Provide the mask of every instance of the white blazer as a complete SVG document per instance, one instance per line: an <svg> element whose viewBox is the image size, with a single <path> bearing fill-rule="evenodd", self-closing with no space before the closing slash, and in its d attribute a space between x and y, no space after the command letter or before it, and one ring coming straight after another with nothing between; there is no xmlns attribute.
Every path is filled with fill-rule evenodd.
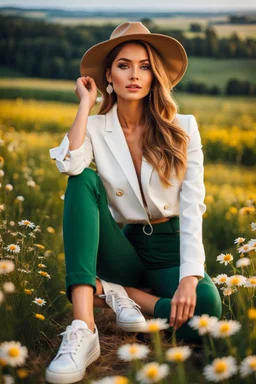
<svg viewBox="0 0 256 384"><path fill-rule="evenodd" d="M202 216L206 209L204 202L205 195L203 159L201 140L196 120L193 115L187 115L177 114L177 118L181 127L189 134L190 138L188 149L188 160L186 173L182 183L173 174L170 178L171 187L164 189L161 184L157 172L146 160L143 155L141 171L141 182L144 194L148 207L148 212L144 206L134 165L117 113L117 103L115 103L111 110L104 115L93 115L88 117L87 131L84 143L77 149L69 151L69 140L66 133L59 147L50 149L50 157L56 160L56 165L60 172L66 175L78 175L94 161L99 175L105 187L110 211L116 222L121 223L141 223L148 224L150 220L162 217L180 216L180 271L179 282L184 276L196 275L200 281L204 276L205 255L202 240Z"/></svg>

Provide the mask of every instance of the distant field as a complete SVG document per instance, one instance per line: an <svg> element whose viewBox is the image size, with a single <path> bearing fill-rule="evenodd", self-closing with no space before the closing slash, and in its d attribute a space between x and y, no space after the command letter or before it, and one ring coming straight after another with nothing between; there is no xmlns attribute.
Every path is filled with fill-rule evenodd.
<svg viewBox="0 0 256 384"><path fill-rule="evenodd" d="M178 30L184 31L186 36L190 38L201 35L201 33L192 33L189 31L191 23L196 23L201 24L204 30L209 24L215 30L219 37L227 37L233 34L233 33L237 33L240 38L244 39L248 37L256 38L256 25L224 24L213 24L219 21L225 22L228 18L224 17L203 18L195 17L188 17L158 18L152 19L153 23L162 27L167 28L172 28ZM104 18L65 18L58 17L47 20L47 21L64 25L97 25L112 24L115 26L128 20L127 18L110 18L112 19ZM133 20L130 17L129 20Z"/></svg>
<svg viewBox="0 0 256 384"><path fill-rule="evenodd" d="M187 71L181 81L185 83L191 80L205 83L211 86L216 85L222 89L225 87L226 83L229 79L234 78L239 79L244 81L247 80L253 83L256 83L256 59L225 59L205 58L193 57L189 56L189 62Z"/></svg>
<svg viewBox="0 0 256 384"><path fill-rule="evenodd" d="M186 36L189 38L196 36L200 36L200 33L190 32L190 23L199 23L203 28L203 30L210 25L214 28L219 37L227 37L236 32L242 40L248 37L256 38L256 24L252 25L228 24L228 20L228 16L224 15L215 15L202 17L196 16L182 16L178 15L173 17L155 17L150 18L154 24L158 25L164 28L171 28L184 31ZM79 25L99 25L112 24L114 27L121 23L131 20L137 21L142 19L145 16L138 15L137 13L124 17L82 17L58 17L60 16L49 17L45 11L28 11L22 13L23 17L32 18L40 20L44 20L50 23L57 23L57 24L74 26ZM11 10L13 11L0 11L4 14L21 15L19 11ZM226 21L227 24L215 24L218 23L225 23Z"/></svg>
<svg viewBox="0 0 256 384"><path fill-rule="evenodd" d="M191 80L204 83L210 86L217 85L223 91L228 79L235 78L245 81L247 80L256 84L256 59L217 59L193 57L189 56L189 62L187 71L180 83L184 84ZM12 75L12 71L5 68L0 67L0 88L26 88L62 90L69 90L73 92L75 81L71 81L55 80L56 81L41 79L33 79L19 78L15 72Z"/></svg>

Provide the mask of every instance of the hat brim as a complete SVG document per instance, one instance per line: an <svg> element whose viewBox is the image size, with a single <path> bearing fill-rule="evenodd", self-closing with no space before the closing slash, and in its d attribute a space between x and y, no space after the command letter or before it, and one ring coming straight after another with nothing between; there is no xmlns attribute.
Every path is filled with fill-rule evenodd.
<svg viewBox="0 0 256 384"><path fill-rule="evenodd" d="M80 62L80 72L81 76L90 76L94 79L98 89L102 92L105 87L105 80L104 76L105 62L106 57L111 50L120 43L131 40L139 40L148 42L159 52L167 68L170 79L173 87L179 82L184 75L186 71L188 63L188 58L185 49L179 41L171 37L165 35L149 33L150 34L131 34L115 38L96 44L85 52Z"/></svg>

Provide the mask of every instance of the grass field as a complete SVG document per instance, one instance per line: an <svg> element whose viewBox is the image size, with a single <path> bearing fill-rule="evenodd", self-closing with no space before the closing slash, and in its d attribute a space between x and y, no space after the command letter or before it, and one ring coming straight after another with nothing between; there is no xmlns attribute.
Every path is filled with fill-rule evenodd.
<svg viewBox="0 0 256 384"><path fill-rule="evenodd" d="M45 368L55 355L60 343L59 335L72 320L71 306L65 295L65 267L62 230L63 199L68 177L60 174L49 154L49 149L58 145L74 120L78 105L72 104L18 99L16 100L0 100L0 211L1 225L0 248L1 258L15 264L14 272L0 273L0 357L2 341L18 340L28 348L28 358L20 367L6 363L0 358L0 382L5 383L8 375L15 379L15 383L38 384L45 383L44 376ZM177 361L169 362L170 375L158 383L203 384L207 382L202 369L219 357L233 356L238 367L245 358L256 355L256 312L255 289L239 286L241 275L245 277L256 276L256 246L248 253L239 253L234 241L238 237L246 238L245 243L256 237L250 225L255 220L256 186L255 168L217 162L205 164L206 210L204 217L203 235L208 275L212 277L222 274L232 277L238 275L229 286L230 294L222 291L226 284L216 285L220 292L223 304L223 337L214 337L209 334L203 335L203 352L201 357L194 353L182 363ZM229 149L231 144L240 152L241 145L248 150L253 143L250 135L256 134L256 120L255 99L197 96L179 93L175 96L180 106L180 113L196 115L203 141L224 130L230 131L229 142L223 137L217 151ZM143 343L137 334L126 333L116 328L114 313L108 309L95 309L95 321L99 330L102 351L99 359L88 368L83 384L92 384L92 381L110 375L120 375L124 377L109 382L119 384L141 384L133 379L128 382L125 377L134 377L135 371L151 360L160 362L159 348L163 351L175 346L175 340L170 338L170 333L162 331L150 337L148 344L150 351L148 358L131 364L117 358L117 348L129 343ZM23 79L12 79L21 87L39 87L43 89L60 89L72 91L74 83ZM244 380L237 372L224 384L254 384L254 364ZM234 259L225 266L215 260L221 253L233 255ZM34 229L20 226L17 222L27 219L36 225ZM250 267L238 268L236 262L250 258ZM237 321L241 326L240 330L232 333L230 320ZM6 293L6 281L15 285L15 293ZM35 304L35 297L46 300L45 307ZM21 250L14 254L7 248L11 243ZM218 369L228 369L227 363L223 362ZM224 329L230 329L231 337L224 333ZM19 352L16 347L12 354ZM236 132L236 140L231 136Z"/></svg>
<svg viewBox="0 0 256 384"><path fill-rule="evenodd" d="M254 68L256 67L256 59L226 59L202 58L189 56L188 67L186 72L180 84L185 84L189 81L201 82L209 86L217 85L221 91L224 91L226 84L232 77L242 81L247 81L256 84L256 72ZM19 78L16 73L6 68L0 67L0 88L28 88L39 89L68 90L73 91L75 82L69 81L55 80L55 81L44 79L33 79Z"/></svg>

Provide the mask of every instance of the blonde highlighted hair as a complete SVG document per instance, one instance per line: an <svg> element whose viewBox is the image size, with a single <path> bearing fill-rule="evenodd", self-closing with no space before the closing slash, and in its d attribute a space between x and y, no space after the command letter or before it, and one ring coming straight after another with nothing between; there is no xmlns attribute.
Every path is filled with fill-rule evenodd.
<svg viewBox="0 0 256 384"><path fill-rule="evenodd" d="M125 44L132 42L140 45L144 47L148 54L152 71L154 76L152 81L151 90L151 101L148 94L144 99L144 105L145 121L146 127L143 139L143 155L158 173L162 185L165 188L172 186L169 180L173 171L178 179L182 181L186 172L187 158L187 149L189 137L182 127L179 126L176 117L178 106L172 97L170 91L173 88L164 63L159 53L148 43L140 40L133 40L119 44L113 49L106 58L105 69L111 68L113 62L118 54ZM102 102L99 107L98 114L106 114L113 106L117 99L116 92L109 94L104 90ZM105 90L108 84L104 71Z"/></svg>

